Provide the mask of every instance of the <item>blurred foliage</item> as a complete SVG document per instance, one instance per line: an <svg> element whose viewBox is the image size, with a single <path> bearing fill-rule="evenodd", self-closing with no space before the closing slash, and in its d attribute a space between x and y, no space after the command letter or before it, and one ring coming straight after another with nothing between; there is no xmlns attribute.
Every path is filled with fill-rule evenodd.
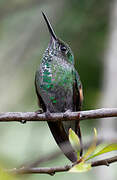
<svg viewBox="0 0 117 180"><path fill-rule="evenodd" d="M0 166L0 179L3 180L18 180L18 178L14 176L14 175L4 171Z"/></svg>
<svg viewBox="0 0 117 180"><path fill-rule="evenodd" d="M79 1L74 0L69 3L69 4L66 9L62 18L61 27L59 25L58 29L60 30L62 38L66 39L66 41L69 41L71 45L75 55L76 63L76 68L77 68L81 78L83 84L84 94L84 108L87 109L94 108L96 101L99 96L99 89L101 85L102 71L102 54L104 50L105 45L105 41L108 23L108 17L109 1L98 1L94 0L86 1L79 0Z"/></svg>
<svg viewBox="0 0 117 180"><path fill-rule="evenodd" d="M102 61L103 57L103 53L106 46L106 39L108 27L108 19L110 0L65 0L61 1L53 0L8 0L0 0L0 76L0 80L1 84L0 89L0 97L1 101L0 106L1 111L34 111L38 109L35 91L34 82L35 71L39 65L43 53L47 46L49 40L48 33L45 23L41 15L41 10L43 10L48 16L54 28L57 35L71 46L75 56L75 64L82 81L84 92L84 102L83 109L90 109L96 107L96 103L101 93L101 84L103 69ZM27 162L35 160L48 152L50 152L57 148L50 132L45 123L27 123L23 125L16 123L1 123L0 130L0 141L1 145L0 152L0 162L6 167L13 167L20 166L23 162L27 161ZM82 130L86 133L90 134L91 130L91 122L82 122ZM59 165L69 161L62 155L59 160L52 161L51 165ZM77 176L64 174L56 175L56 180L62 178L68 180ZM38 179L38 175L22 176L21 179L30 179L34 180ZM47 176L43 176L43 179L47 179L52 178ZM45 163L45 165L50 165L49 163ZM79 175L79 179L83 176ZM87 178L91 179L91 175ZM43 136L43 142L42 139L42 134Z"/></svg>

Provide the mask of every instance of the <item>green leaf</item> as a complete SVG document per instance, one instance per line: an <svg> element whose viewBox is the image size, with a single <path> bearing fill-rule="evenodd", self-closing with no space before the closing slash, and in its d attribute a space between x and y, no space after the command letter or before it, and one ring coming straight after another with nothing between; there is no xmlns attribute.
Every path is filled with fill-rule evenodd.
<svg viewBox="0 0 117 180"><path fill-rule="evenodd" d="M78 160L80 157L80 141L76 133L70 128L69 131L69 140L73 148L77 153Z"/></svg>
<svg viewBox="0 0 117 180"><path fill-rule="evenodd" d="M91 159L102 154L103 154L113 151L117 150L117 144L113 143L115 144L106 145L106 148L105 146L104 148L105 145L102 145L102 148L101 145L97 146L96 150L97 149L94 153L92 153L94 154L87 159L87 160Z"/></svg>
<svg viewBox="0 0 117 180"><path fill-rule="evenodd" d="M82 162L72 167L69 171L70 172L76 172L74 173L78 172L76 173L80 172L78 173L89 171L91 168L91 163L86 163Z"/></svg>
<svg viewBox="0 0 117 180"><path fill-rule="evenodd" d="M94 155L98 153L109 144L105 143L102 143L104 144L100 144L96 146L96 148L90 157L86 159L86 161L93 158Z"/></svg>
<svg viewBox="0 0 117 180"><path fill-rule="evenodd" d="M96 148L97 138L97 131L94 127L94 139L92 144L91 145L88 149L84 156L82 157L82 161L86 161L88 156L93 153Z"/></svg>

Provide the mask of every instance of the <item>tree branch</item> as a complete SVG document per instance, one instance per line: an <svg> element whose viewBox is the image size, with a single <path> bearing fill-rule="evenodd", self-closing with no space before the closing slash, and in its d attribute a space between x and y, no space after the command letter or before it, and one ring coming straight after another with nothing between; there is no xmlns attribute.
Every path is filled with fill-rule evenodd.
<svg viewBox="0 0 117 180"><path fill-rule="evenodd" d="M15 168L8 171L9 172L17 174L30 174L37 173L53 175L58 172L65 172L69 170L72 166L73 165L65 165L67 166L57 167L49 167L33 168L28 167L30 168L21 168L17 169ZM114 157L102 160L99 160L91 163L91 166L94 167L105 165L105 166L109 166L109 164L116 162L117 162L117 156L114 156Z"/></svg>
<svg viewBox="0 0 117 180"><path fill-rule="evenodd" d="M105 159L103 160L99 160L94 162L93 161L91 166L93 167L105 165L108 166L112 163L117 162L117 156L113 156L115 157Z"/></svg>
<svg viewBox="0 0 117 180"><path fill-rule="evenodd" d="M91 110L75 112L56 113L51 113L49 116L49 117L44 113L40 114L35 112L12 112L0 113L0 122L21 121L19 122L32 121L60 121L79 120L93 119L100 118L117 117L117 108L103 108L101 109Z"/></svg>
<svg viewBox="0 0 117 180"><path fill-rule="evenodd" d="M54 158L54 160L62 155L62 153L59 149L59 151L55 151L48 154L44 154L44 155L38 158L32 162L33 161L29 162L26 162L22 164L19 168L19 169L24 168L32 168L36 167L35 168L39 166L43 163L45 162L47 163L48 161L52 161ZM98 138L98 140L96 144L98 145L102 143L102 142L107 143L115 143L117 142L117 138L114 138L106 140L101 137L102 138ZM86 149L90 148L89 147L92 143L92 141L88 141L90 142L87 142L87 144L83 145L83 150ZM66 146L65 142L63 146ZM69 153L69 149L67 147L67 149Z"/></svg>
<svg viewBox="0 0 117 180"><path fill-rule="evenodd" d="M33 168L23 168L17 169L15 168L8 171L9 172L16 174L36 174L37 173L42 174L46 174L53 175L57 172L64 172L69 170L72 166L70 165L65 165L67 166L55 167L47 167Z"/></svg>
<svg viewBox="0 0 117 180"><path fill-rule="evenodd" d="M19 112L12 112L0 113L0 122L7 122L14 121L18 121L23 123L27 121L61 121L61 120L65 121L74 120L79 120L92 119L110 117L117 117L117 108L104 108L100 109L86 111L74 112L56 113L51 113L51 114L47 116L46 113L38 114L40 113L32 112L23 112L25 113ZM40 173L44 173L48 174L53 175L57 172L64 172L69 170L73 165L65 165L67 166L59 167L44 167L38 168L29 166L27 167L16 168L9 170L6 171L17 174L23 174ZM110 162L111 163L117 162L117 156L110 158L93 162L91 164L92 167L100 166L104 165L109 166ZM37 164L36 165L41 162L37 161L36 163ZM32 164L32 166L35 165L35 164Z"/></svg>

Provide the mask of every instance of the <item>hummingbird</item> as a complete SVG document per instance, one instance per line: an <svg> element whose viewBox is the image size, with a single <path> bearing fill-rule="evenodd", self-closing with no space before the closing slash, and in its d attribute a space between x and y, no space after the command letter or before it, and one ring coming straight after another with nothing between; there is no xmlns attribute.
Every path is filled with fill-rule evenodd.
<svg viewBox="0 0 117 180"><path fill-rule="evenodd" d="M50 36L50 41L47 48L44 53L42 59L40 66L36 72L35 77L35 87L39 105L45 113L49 112L50 113L54 113L65 112L80 111L81 109L83 98L82 84L81 83L80 78L74 66L74 56L72 51L68 44L63 41L57 37L46 15L42 12L43 17L46 23ZM71 128L75 131L78 136L80 140L81 145L82 144L81 133L80 127L79 120L75 121L61 121L53 122L49 121L47 122L53 136L56 142L67 158L72 162L76 162L77 160L77 155L75 151L73 149L69 141L69 128ZM81 150L80 155L82 155L82 147Z"/></svg>

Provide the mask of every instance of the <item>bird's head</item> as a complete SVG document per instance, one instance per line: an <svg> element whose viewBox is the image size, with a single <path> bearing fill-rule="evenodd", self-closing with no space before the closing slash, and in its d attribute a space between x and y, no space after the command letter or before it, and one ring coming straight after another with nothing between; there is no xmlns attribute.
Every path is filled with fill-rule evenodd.
<svg viewBox="0 0 117 180"><path fill-rule="evenodd" d="M50 41L48 47L48 49L51 55L54 56L52 55L60 57L65 60L69 62L68 63L74 64L74 58L71 48L64 42L57 37L48 19L46 15L42 12L42 14L46 22L50 35Z"/></svg>

